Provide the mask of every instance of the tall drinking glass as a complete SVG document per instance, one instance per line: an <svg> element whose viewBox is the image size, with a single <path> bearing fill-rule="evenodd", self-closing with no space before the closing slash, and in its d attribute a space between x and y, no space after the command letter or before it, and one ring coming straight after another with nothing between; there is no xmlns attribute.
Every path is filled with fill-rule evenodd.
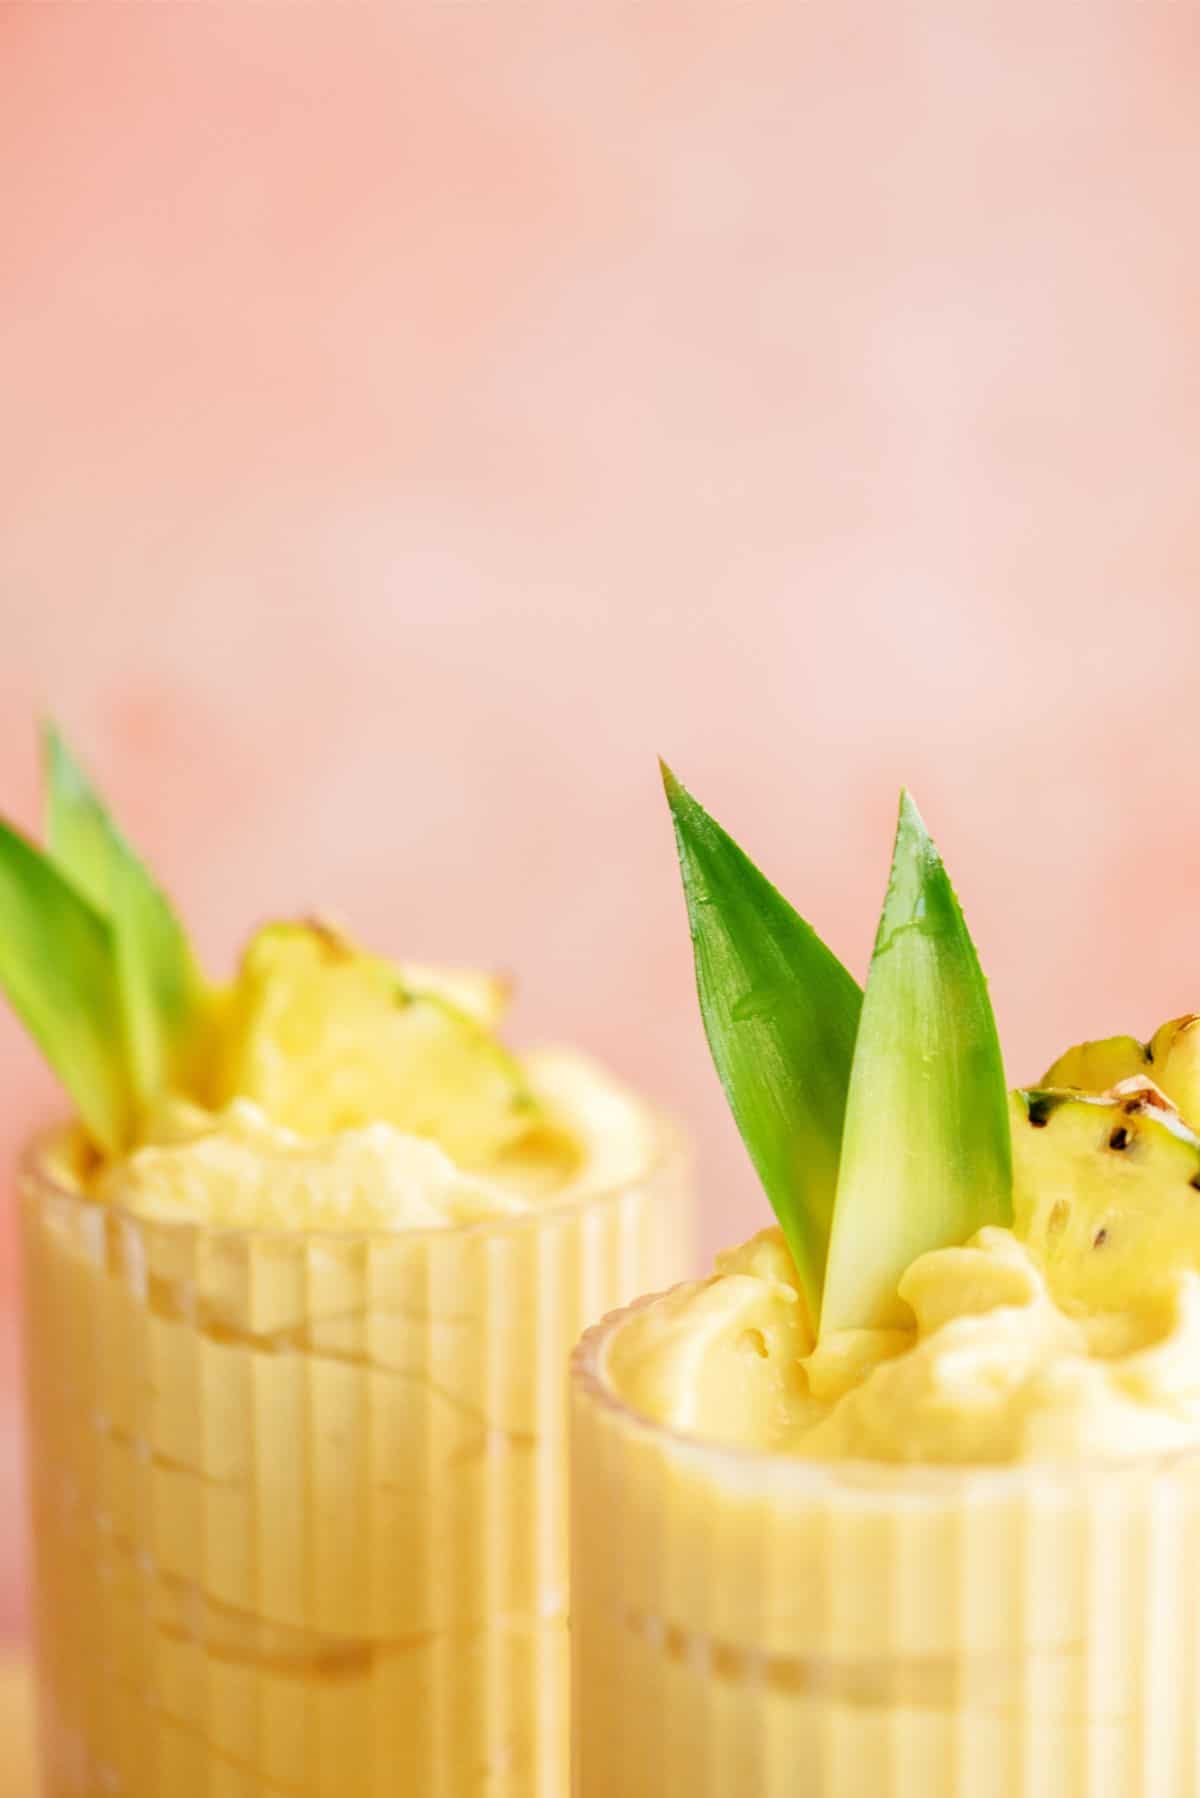
<svg viewBox="0 0 1200 1798"><path fill-rule="evenodd" d="M667 1126L646 1176L612 1191L454 1228L353 1235L220 1230L135 1216L57 1183L45 1141L32 1147L21 1174L41 1736L46 1798L269 1798L561 1798L567 1786L566 1362L582 1327L616 1304L688 1271L691 1211L687 1155Z"/></svg>
<svg viewBox="0 0 1200 1798"><path fill-rule="evenodd" d="M621 1401L605 1371L610 1346L632 1311L589 1331L573 1362L573 1633L575 1682L575 1798L1198 1798L1200 1787L1200 1454L1107 1464L975 1468L816 1462L689 1440L638 1415Z"/></svg>

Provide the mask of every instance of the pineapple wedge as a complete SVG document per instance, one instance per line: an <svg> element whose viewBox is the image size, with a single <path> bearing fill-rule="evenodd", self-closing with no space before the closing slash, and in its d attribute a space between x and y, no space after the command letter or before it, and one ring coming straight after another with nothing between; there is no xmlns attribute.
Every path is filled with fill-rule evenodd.
<svg viewBox="0 0 1200 1798"><path fill-rule="evenodd" d="M1104 1095L1062 1090L1029 1090L1012 1095L1015 1230L1042 1264L1055 1299L1065 1307L1116 1312L1165 1285L1182 1267L1200 1271L1200 1140L1151 1081L1134 1077Z"/></svg>
<svg viewBox="0 0 1200 1798"><path fill-rule="evenodd" d="M495 1032L502 1020L511 996L511 982L502 977L466 968L450 968L411 963L400 963L399 970L401 979L410 992L440 999L477 1023L486 1031Z"/></svg>
<svg viewBox="0 0 1200 1798"><path fill-rule="evenodd" d="M1092 1094L1103 1094L1124 1080L1140 1076L1154 1077L1150 1047L1131 1035L1119 1035L1108 1038L1077 1044L1063 1053L1046 1072L1039 1083L1039 1089L1069 1089Z"/></svg>
<svg viewBox="0 0 1200 1798"><path fill-rule="evenodd" d="M498 994L475 987L467 997L453 977L420 991L398 966L359 951L337 931L320 922L274 923L257 932L246 950L225 1018L215 1097L218 1106L240 1097L254 1101L270 1120L305 1137L324 1137L385 1121L404 1133L434 1140L462 1167L483 1167L516 1142L536 1119L536 1107L518 1062L494 1039L481 1017L497 1012Z"/></svg>
<svg viewBox="0 0 1200 1798"><path fill-rule="evenodd" d="M1150 1076L1174 1104L1184 1118L1196 1128L1200 1130L1200 1016L1189 1014L1165 1023L1155 1034L1147 1048L1151 1064Z"/></svg>
<svg viewBox="0 0 1200 1798"><path fill-rule="evenodd" d="M1200 1015L1188 1014L1164 1023L1147 1044L1129 1035L1075 1045L1056 1060L1037 1089L1012 1095L1016 1228L1043 1261L1051 1288L1060 1303L1113 1311L1164 1284L1180 1268L1200 1269Z"/></svg>
<svg viewBox="0 0 1200 1798"><path fill-rule="evenodd" d="M1059 1057L1039 1083L1043 1089L1069 1088L1092 1094L1104 1094L1123 1081L1139 1077L1152 1080L1188 1122L1200 1130L1200 1014L1185 1014L1162 1025L1147 1044L1127 1035L1078 1044Z"/></svg>

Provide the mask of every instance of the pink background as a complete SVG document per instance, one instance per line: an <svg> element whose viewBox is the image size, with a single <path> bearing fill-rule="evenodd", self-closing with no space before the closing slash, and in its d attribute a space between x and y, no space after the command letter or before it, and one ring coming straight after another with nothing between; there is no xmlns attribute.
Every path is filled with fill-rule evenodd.
<svg viewBox="0 0 1200 1798"><path fill-rule="evenodd" d="M181 7L0 6L0 625L0 801L27 825L36 816L35 712L53 705L173 887L215 966L261 914L321 905L394 952L493 963L520 972L516 1034L575 1037L693 1120L701 1144L707 1250L763 1213L705 1055L654 752L662 750L858 969L871 941L898 784L911 782L952 866L990 973L1014 1077L1035 1075L1063 1040L1200 1006L1199 431L1200 29L1193 8L1165 3L633 6ZM11 1231L0 1246L0 1625L22 1618ZM8 1015L0 1016L5 1159L55 1094Z"/></svg>

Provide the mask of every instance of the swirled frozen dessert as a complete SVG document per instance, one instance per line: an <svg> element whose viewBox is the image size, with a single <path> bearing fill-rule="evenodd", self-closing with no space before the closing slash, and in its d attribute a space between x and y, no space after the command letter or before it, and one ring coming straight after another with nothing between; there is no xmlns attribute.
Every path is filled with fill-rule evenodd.
<svg viewBox="0 0 1200 1798"><path fill-rule="evenodd" d="M1200 1443L1200 1142L1162 1089L1143 1076L1130 1076L1111 1094L1045 1090L1013 1095L1014 1223L985 1226L964 1244L930 1250L908 1265L896 1288L908 1318L889 1327L838 1329L817 1339L791 1256L777 1227L720 1256L712 1279L676 1289L640 1311L614 1340L607 1367L615 1386L633 1407L672 1429L696 1431L716 1441L824 1460L976 1465L1128 1458L1179 1451ZM1200 1027L1190 1016L1165 1027L1181 1043Z"/></svg>

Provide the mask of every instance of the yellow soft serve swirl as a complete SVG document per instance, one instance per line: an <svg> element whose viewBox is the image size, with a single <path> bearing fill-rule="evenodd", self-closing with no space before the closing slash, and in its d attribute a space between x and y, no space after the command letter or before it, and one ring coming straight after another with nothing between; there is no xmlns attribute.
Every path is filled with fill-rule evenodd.
<svg viewBox="0 0 1200 1798"><path fill-rule="evenodd" d="M542 1050L523 1057L522 1068L536 1106L536 1122L484 1166L464 1168L438 1143L379 1120L322 1137L309 1137L274 1121L252 1100L238 1097L215 1113L182 1103L168 1105L150 1125L147 1140L124 1159L100 1165L88 1182L95 1196L142 1217L231 1228L331 1231L363 1231L449 1228L575 1201L638 1178L657 1155L655 1125L645 1106L590 1059L568 1050Z"/></svg>
<svg viewBox="0 0 1200 1798"><path fill-rule="evenodd" d="M773 1229L721 1257L713 1279L678 1289L638 1311L612 1341L607 1372L624 1399L659 1423L715 1441L823 1460L979 1464L1127 1457L1181 1448L1200 1441L1200 1275L1184 1267L1134 1293L1122 1310L1089 1312L1066 1308L1054 1299L1034 1251L1010 1230L986 1227L965 1246L933 1251L911 1264L899 1290L914 1319L911 1330L833 1332L817 1346L781 1234Z"/></svg>

